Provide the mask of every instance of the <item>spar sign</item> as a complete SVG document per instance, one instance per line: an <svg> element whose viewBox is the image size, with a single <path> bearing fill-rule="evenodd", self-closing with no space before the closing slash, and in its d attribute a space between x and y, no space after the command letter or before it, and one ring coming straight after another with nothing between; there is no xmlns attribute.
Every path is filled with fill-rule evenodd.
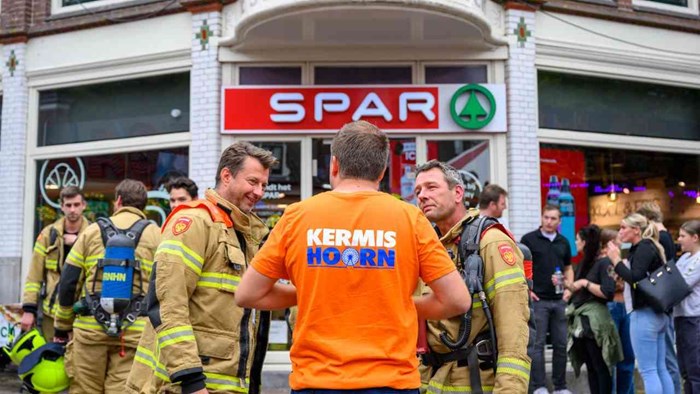
<svg viewBox="0 0 700 394"><path fill-rule="evenodd" d="M355 120L366 120L389 132L458 132L463 131L506 132L506 111L505 84L471 84L467 85L447 84L443 85L413 85L399 86L395 85L349 86L276 86L224 87L222 105L222 129L223 133L335 132L346 123Z"/></svg>

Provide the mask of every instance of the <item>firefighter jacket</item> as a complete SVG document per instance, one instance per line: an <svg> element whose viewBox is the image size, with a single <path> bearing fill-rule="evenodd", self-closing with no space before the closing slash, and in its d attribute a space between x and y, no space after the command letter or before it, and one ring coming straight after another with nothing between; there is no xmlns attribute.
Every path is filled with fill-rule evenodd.
<svg viewBox="0 0 700 394"><path fill-rule="evenodd" d="M480 371L482 389L484 393L527 393L531 361L527 354L527 348L529 336L528 323L530 312L528 304L529 293L523 269L523 255L505 229L499 225L493 225L482 232L478 250L484 262L484 274L483 287L493 316L498 348L497 371L495 377L492 367ZM437 369L421 364L422 392L455 394L456 393L472 393L468 368L463 361L449 361ZM438 336L445 330L453 340L457 340L461 315L447 320L427 322L427 340L432 352L449 353L450 349L443 344ZM459 258L458 245L464 225L479 216L478 210L470 210L465 217L446 234L441 235L441 240L458 268L462 268ZM474 293L472 300L472 325L467 344L472 344L476 336L489 331L487 320L478 296ZM426 285L423 293L430 291Z"/></svg>
<svg viewBox="0 0 700 394"><path fill-rule="evenodd" d="M61 218L52 224L45 227L38 236L34 245L31 263L23 291L22 306L25 312L37 313L38 303L41 301L43 314L53 318L57 307L56 288L59 281L65 258L64 253L64 228L65 218ZM89 226L89 221L83 216L79 235ZM44 285L44 299L40 300L42 287Z"/></svg>
<svg viewBox="0 0 700 394"><path fill-rule="evenodd" d="M234 295L241 278L268 231L263 222L253 214L246 214L209 188L204 199L180 206L169 217L162 229L162 241L157 251L148 299L150 323L140 342L127 384L127 391L142 393L189 393L206 387L210 393L259 392L261 370L267 346L270 313L236 307Z"/></svg>
<svg viewBox="0 0 700 394"><path fill-rule="evenodd" d="M93 294L93 282L95 292L101 292L101 274L98 274L97 265L98 260L104 257L105 248L98 223L92 223L77 239L66 260L58 292L58 306L55 323L56 335L73 330L74 338L84 343L90 343L121 346L120 337L109 337L94 317L88 314L76 316L73 309L74 300L85 296L86 290ZM151 224L144 229L135 251L135 258L141 262L141 269L134 272L133 279L133 294L138 295L142 290L146 293L154 254L160 240L160 234L157 225ZM109 218L118 229L129 229L136 221L147 218L142 211L133 207L122 207ZM136 348L147 319L143 316L139 318L123 332L124 346L132 348Z"/></svg>

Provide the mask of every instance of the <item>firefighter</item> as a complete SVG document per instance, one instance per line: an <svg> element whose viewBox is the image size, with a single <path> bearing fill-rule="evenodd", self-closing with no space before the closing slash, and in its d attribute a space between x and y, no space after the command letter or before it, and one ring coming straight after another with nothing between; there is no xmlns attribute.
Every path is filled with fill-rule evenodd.
<svg viewBox="0 0 700 394"><path fill-rule="evenodd" d="M270 169L277 161L270 152L238 140L223 152L218 166L215 189L206 190L204 199L181 205L173 211L162 228L162 241L157 251L148 299L148 314L150 322L138 346L135 361L127 382L127 391L133 393L232 393L259 393L262 365L267 347L270 313L236 307L234 297L239 281L268 231L266 225L250 211L262 197L268 181Z"/></svg>
<svg viewBox="0 0 700 394"><path fill-rule="evenodd" d="M66 342L72 333L72 339L68 344L66 352L66 371L72 379L70 393L122 393L126 378L131 367L138 342L146 324L145 307L121 314L110 313L108 303L102 303L101 293L107 294L108 273L109 265L105 259L106 245L113 233L125 230L132 240L132 252L140 263L131 274L132 285L124 287L132 289L133 298L130 304L132 309L143 305L154 254L160 240L160 234L157 226L147 221L143 212L147 201L147 192L143 182L127 179L118 184L115 190L116 200L114 204L115 211L109 220L103 219L89 226L77 240L66 260L59 287L54 342ZM103 224L113 224L110 229L104 229ZM115 325L114 331L110 325L113 316ZM74 300L80 299L76 306L74 314Z"/></svg>
<svg viewBox="0 0 700 394"><path fill-rule="evenodd" d="M488 309L484 307L478 296L474 294L471 315L471 327L464 347L460 350L454 350L446 345L445 339L454 342L460 335L460 330L466 328L461 315L447 320L427 322L427 342L430 351L422 356L421 366L422 392L438 393L504 393L527 393L531 360L527 355L528 336L528 322L530 317L528 288L523 268L523 256L509 232L499 224L493 224L481 233L478 248L474 248L483 260L483 288ZM415 190L419 206L429 220L435 224L442 241L459 270L463 268L459 250L464 227L479 219L479 210L467 210L463 202L464 186L460 175L452 166L433 160L417 168ZM474 350L475 358L469 358L472 353L464 349Z"/></svg>
<svg viewBox="0 0 700 394"><path fill-rule="evenodd" d="M22 303L23 315L21 321L22 331L28 331L35 324L39 326L45 338L52 339L54 334L54 318L57 305L56 298L56 289L66 257L78 237L89 225L89 221L83 215L86 205L83 193L80 189L74 186L67 186L61 190L59 196L60 206L64 216L52 224L45 227L38 236L34 246L32 259L24 288ZM42 318L40 323L37 315Z"/></svg>

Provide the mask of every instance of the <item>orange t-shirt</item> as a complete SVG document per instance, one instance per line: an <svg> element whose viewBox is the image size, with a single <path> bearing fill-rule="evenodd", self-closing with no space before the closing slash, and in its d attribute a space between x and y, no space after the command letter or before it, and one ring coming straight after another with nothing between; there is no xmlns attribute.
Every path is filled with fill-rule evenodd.
<svg viewBox="0 0 700 394"><path fill-rule="evenodd" d="M419 278L429 283L453 271L455 267L430 224L418 208L380 192L367 191L354 193L326 192L288 207L262 249L251 262L257 271L268 277L290 279L297 289L298 314L291 351L292 370L290 385L292 389L358 389L378 387L390 387L398 389L417 389L420 385L416 347L418 328L416 312L412 297Z"/></svg>

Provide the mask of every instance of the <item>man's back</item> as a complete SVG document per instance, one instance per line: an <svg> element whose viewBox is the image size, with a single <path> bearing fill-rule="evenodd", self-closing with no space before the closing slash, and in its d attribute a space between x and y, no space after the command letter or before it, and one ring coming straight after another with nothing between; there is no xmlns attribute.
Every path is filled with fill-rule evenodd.
<svg viewBox="0 0 700 394"><path fill-rule="evenodd" d="M419 276L428 283L454 270L454 266L443 264L450 260L427 220L417 208L397 200L387 194L373 191L352 193L327 192L289 207L252 265L261 273L273 277L289 278L296 287L299 312L291 355L294 369L290 380L293 389L314 388L350 389L387 386L398 389L410 389L420 386L415 348L418 331L415 306L412 298Z"/></svg>

